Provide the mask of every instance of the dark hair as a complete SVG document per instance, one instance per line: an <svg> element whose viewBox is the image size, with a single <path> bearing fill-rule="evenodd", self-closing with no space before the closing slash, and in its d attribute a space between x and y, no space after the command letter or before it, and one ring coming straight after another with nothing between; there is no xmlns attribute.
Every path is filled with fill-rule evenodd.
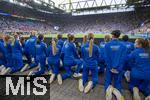
<svg viewBox="0 0 150 100"><path fill-rule="evenodd" d="M39 44L44 38L44 35L43 34L39 34L37 43Z"/></svg>
<svg viewBox="0 0 150 100"><path fill-rule="evenodd" d="M14 37L15 39L19 37L18 34L14 34Z"/></svg>
<svg viewBox="0 0 150 100"><path fill-rule="evenodd" d="M142 45L142 48L144 48L146 52L150 53L150 40L148 39L139 38L137 39L138 43Z"/></svg>
<svg viewBox="0 0 150 100"><path fill-rule="evenodd" d="M124 35L122 38L123 41L128 41L129 39L128 35Z"/></svg>
<svg viewBox="0 0 150 100"><path fill-rule="evenodd" d="M25 42L25 38L23 37L22 38L21 36L20 41L22 44Z"/></svg>
<svg viewBox="0 0 150 100"><path fill-rule="evenodd" d="M68 38L69 42L70 42L74 39L75 39L74 35L70 35Z"/></svg>
<svg viewBox="0 0 150 100"><path fill-rule="evenodd" d="M38 39L39 40L41 40L39 41L43 40L44 36L43 34L39 34Z"/></svg>
<svg viewBox="0 0 150 100"><path fill-rule="evenodd" d="M93 53L92 55L93 51L93 49L94 41L93 43L94 38L94 34L93 33L89 33L88 35L89 43L89 57L92 57Z"/></svg>
<svg viewBox="0 0 150 100"><path fill-rule="evenodd" d="M57 37L57 39L62 39L62 34L58 34Z"/></svg>
<svg viewBox="0 0 150 100"><path fill-rule="evenodd" d="M119 38L121 34L121 31L119 30L114 30L114 32L113 30L111 34L116 38Z"/></svg>

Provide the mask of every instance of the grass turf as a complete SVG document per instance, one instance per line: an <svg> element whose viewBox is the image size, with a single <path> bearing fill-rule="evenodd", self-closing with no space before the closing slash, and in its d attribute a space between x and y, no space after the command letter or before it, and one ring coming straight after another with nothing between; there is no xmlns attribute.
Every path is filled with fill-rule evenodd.
<svg viewBox="0 0 150 100"><path fill-rule="evenodd" d="M57 34L45 34L44 37L47 38L56 38L57 36ZM97 38L105 38L103 37L107 34L94 34L94 37ZM86 34L74 34L76 38L84 38L82 37ZM64 39L65 38L67 37L67 34L62 34ZM131 38L139 38L136 36L128 36ZM29 37L29 35L21 35L24 37Z"/></svg>

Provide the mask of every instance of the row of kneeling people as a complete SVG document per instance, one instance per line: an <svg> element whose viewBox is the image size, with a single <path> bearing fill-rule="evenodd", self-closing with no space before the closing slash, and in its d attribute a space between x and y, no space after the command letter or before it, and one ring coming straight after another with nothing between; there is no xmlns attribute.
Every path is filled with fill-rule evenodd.
<svg viewBox="0 0 150 100"><path fill-rule="evenodd" d="M37 71L31 71L28 75L41 75L45 73L46 69L52 73L49 82L51 83L57 78L60 85L62 84L63 80L69 78L73 75L75 77L83 77L79 81L79 91L87 93L98 84L98 73L101 72L101 73L105 71L105 80L106 100L112 100L112 93L116 96L117 100L123 100L124 98L121 92L122 88L121 81L124 75L129 85L129 89L133 92L133 100L141 100L139 93L140 90L146 96L145 100L150 100L150 40L141 38L136 39L134 44L128 41L128 36L124 35L121 42L119 39L121 33L119 30L115 30L111 33L112 37L105 35L104 42L100 42L100 44L98 47L94 42L94 34L90 33L83 37L83 42L80 47L74 43L75 39L74 35L68 34L67 40L63 41L62 39L62 35L59 34L55 40L55 38L51 39L51 43L48 47L44 42L44 37L41 33L37 38L34 34L31 34L30 38L25 41L24 38L19 38L19 35L16 34L12 37L8 35L0 36L0 71L1 75L11 74L18 71L22 72L27 70L38 66ZM62 66L65 71L63 74L60 74L60 66ZM26 59L26 63L24 65L23 61L24 55ZM88 80L89 75L92 75L92 80ZM114 85L111 83L114 78ZM72 66L76 66L73 71Z"/></svg>

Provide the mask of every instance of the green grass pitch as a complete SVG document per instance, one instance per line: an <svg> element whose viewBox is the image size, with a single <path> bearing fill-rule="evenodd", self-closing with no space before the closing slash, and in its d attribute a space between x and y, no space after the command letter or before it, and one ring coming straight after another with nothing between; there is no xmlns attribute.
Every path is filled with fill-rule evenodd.
<svg viewBox="0 0 150 100"><path fill-rule="evenodd" d="M57 36L57 34L45 34L44 37L47 38L56 38ZM97 38L105 38L103 37L107 34L94 34L94 37ZM75 34L75 38L84 38L82 37L86 34ZM67 34L62 34L64 39L65 38L67 37ZM139 38L136 36L128 36L131 38ZM29 37L29 35L21 35L24 37Z"/></svg>

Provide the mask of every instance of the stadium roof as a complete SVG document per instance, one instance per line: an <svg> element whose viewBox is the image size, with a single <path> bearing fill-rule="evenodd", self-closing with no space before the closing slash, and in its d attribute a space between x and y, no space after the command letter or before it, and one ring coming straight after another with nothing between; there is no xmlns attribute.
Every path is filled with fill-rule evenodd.
<svg viewBox="0 0 150 100"><path fill-rule="evenodd" d="M123 12L130 11L134 11L136 7L150 7L150 0L2 0L1 6L0 8L5 8L6 3L12 3L16 5L16 4L20 6L29 8L38 11L46 13L55 14L66 14L68 13L74 15L88 15L95 14L108 13ZM5 4L2 4L3 3Z"/></svg>

